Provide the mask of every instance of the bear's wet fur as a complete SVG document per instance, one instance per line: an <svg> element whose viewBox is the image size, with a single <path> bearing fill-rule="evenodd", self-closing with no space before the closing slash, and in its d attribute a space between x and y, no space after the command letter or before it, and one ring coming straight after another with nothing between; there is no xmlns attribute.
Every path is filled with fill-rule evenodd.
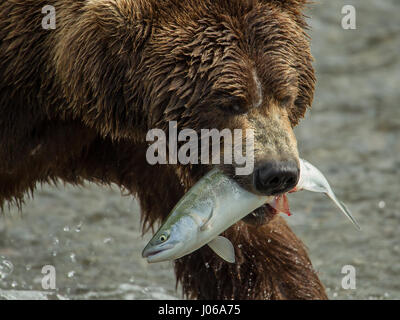
<svg viewBox="0 0 400 320"><path fill-rule="evenodd" d="M208 170L210 166L149 165L146 159L146 133L152 128L166 129L169 121L177 121L180 128L188 127L197 130L204 128L253 128L256 132L257 161L270 156L275 158L298 157L296 143L292 130L312 102L315 78L303 14L304 0L8 0L0 3L0 205L14 204L21 206L25 195L33 192L37 183L63 181L74 184L90 181L102 184L114 183L132 193L140 203L144 231L161 222L184 193ZM280 216L269 216L266 211L262 218L249 218L234 225L225 234L235 245L237 263L227 264L205 247L174 262L176 275L186 297L204 299L326 299L325 290L312 266L303 243L298 239ZM42 29L42 7L52 4L56 10L56 30ZM248 181L244 178L240 183L247 187Z"/></svg>

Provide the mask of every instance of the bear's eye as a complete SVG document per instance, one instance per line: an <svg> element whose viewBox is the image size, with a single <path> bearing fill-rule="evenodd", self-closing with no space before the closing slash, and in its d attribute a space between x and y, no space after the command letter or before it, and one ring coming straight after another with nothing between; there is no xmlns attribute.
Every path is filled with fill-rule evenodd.
<svg viewBox="0 0 400 320"><path fill-rule="evenodd" d="M248 112L248 109L242 106L241 104L237 103L233 103L233 104L221 106L221 109L225 112L230 114L239 115L244 114Z"/></svg>
<svg viewBox="0 0 400 320"><path fill-rule="evenodd" d="M242 108L237 104L234 104L232 107L232 108L235 113L239 113L242 112Z"/></svg>
<svg viewBox="0 0 400 320"><path fill-rule="evenodd" d="M280 107L281 106L285 108L288 107L293 103L294 99L292 96L288 95L279 100Z"/></svg>
<svg viewBox="0 0 400 320"><path fill-rule="evenodd" d="M238 115L247 113L249 110L248 102L244 98L232 95L230 92L222 91L214 91L213 97L212 97L214 101L211 102L211 104L217 106L220 110L229 115Z"/></svg>

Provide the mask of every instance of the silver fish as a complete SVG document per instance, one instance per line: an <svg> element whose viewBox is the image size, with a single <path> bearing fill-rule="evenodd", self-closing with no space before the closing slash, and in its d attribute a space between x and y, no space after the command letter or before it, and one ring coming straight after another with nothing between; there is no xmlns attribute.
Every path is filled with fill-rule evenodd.
<svg viewBox="0 0 400 320"><path fill-rule="evenodd" d="M142 255L150 263L177 259L191 253L207 244L215 253L225 260L231 263L235 262L234 247L228 239L219 235L248 214L266 203L270 203L279 212L279 203L287 204L285 194L283 198L272 196L262 196L254 194L244 189L235 181L229 178L217 169L213 169L195 184L182 198L173 209L166 220L143 250ZM306 190L326 193L339 207L354 224L359 228L358 224L344 205L336 199L327 181L320 171L304 160L300 159L300 177L298 185L291 192Z"/></svg>
<svg viewBox="0 0 400 320"><path fill-rule="evenodd" d="M217 169L213 169L195 184L176 205L164 223L148 244L143 251L142 256L146 258L149 263L177 259L194 251L207 244L220 256L228 262L235 262L234 247L229 240L218 235L252 211L266 203L273 200L273 196L266 197L251 193L238 185L234 180L229 178Z"/></svg>

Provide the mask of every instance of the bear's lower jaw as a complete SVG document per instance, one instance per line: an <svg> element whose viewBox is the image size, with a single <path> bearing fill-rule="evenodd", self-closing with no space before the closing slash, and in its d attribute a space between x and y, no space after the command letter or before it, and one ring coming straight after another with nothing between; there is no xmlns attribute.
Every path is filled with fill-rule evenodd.
<svg viewBox="0 0 400 320"><path fill-rule="evenodd" d="M270 222L277 214L276 210L268 204L266 204L262 206L253 211L241 220L248 224L256 227L264 225Z"/></svg>

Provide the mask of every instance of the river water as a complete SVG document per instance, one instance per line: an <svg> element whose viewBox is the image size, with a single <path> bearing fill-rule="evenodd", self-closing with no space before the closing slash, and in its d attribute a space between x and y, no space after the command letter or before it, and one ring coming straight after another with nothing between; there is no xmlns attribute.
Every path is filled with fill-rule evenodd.
<svg viewBox="0 0 400 320"><path fill-rule="evenodd" d="M400 2L396 0L351 0L357 12L357 30L344 30L341 25L341 8L349 2L340 0L330 1L317 1L308 12L312 29L312 51L316 59L315 64L318 80L314 106L296 130L301 156L316 165L326 174L337 194L351 209L362 227L362 232L356 231L327 198L321 195L304 192L290 195L291 208L294 215L286 219L307 246L313 263L326 287L330 299L400 299L400 184ZM148 264L141 257L141 251L151 235L141 238L139 209L134 199L121 194L118 188L101 187L89 184L85 188L60 185L56 187L46 185L39 187L33 200L28 198L21 214L15 207L9 208L0 220L0 299L181 299L181 291L175 289L175 280L171 263ZM55 266L57 290L42 290L42 268L46 265ZM342 289L342 267L352 265L356 272L356 289Z"/></svg>

